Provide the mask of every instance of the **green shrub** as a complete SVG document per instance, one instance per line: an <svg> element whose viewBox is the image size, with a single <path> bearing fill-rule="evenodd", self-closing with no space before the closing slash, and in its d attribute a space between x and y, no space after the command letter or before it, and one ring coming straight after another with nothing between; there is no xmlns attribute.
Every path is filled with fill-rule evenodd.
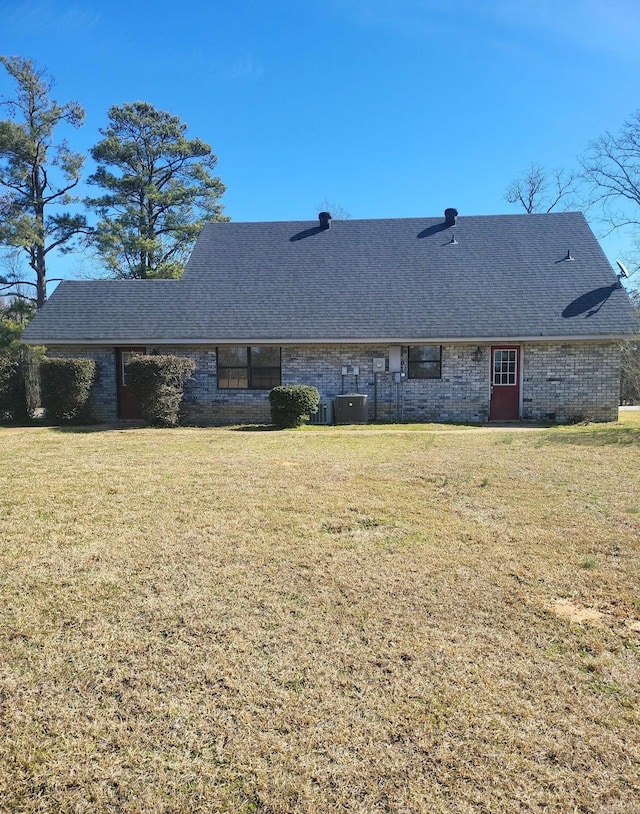
<svg viewBox="0 0 640 814"><path fill-rule="evenodd" d="M18 376L19 368L16 360L8 356L0 357L0 419L7 420L15 420L16 409L22 400L19 397L19 383Z"/></svg>
<svg viewBox="0 0 640 814"><path fill-rule="evenodd" d="M36 409L41 405L40 384L40 366L45 356L46 349L42 347L30 346L22 345L20 349L20 364L22 369L21 380L21 385L24 391L24 406L22 416L28 419L33 419Z"/></svg>
<svg viewBox="0 0 640 814"><path fill-rule="evenodd" d="M269 396L272 423L279 427L297 427L308 421L310 414L317 412L319 403L319 393L316 387L305 385L286 385L275 387L270 391Z"/></svg>
<svg viewBox="0 0 640 814"><path fill-rule="evenodd" d="M148 422L156 426L173 427L179 423L179 410L184 391L184 384L195 368L195 361L190 358L168 355L140 355L131 358L126 367L127 385L138 399L144 416Z"/></svg>
<svg viewBox="0 0 640 814"><path fill-rule="evenodd" d="M0 354L0 419L24 422L32 419L39 402L39 381L38 368L44 352L43 348L34 348L16 343L13 347L4 349Z"/></svg>
<svg viewBox="0 0 640 814"><path fill-rule="evenodd" d="M44 358L40 365L40 378L41 400L47 419L56 422L86 422L90 421L89 408L89 398L96 374L96 365L93 360L80 358L71 359L61 358Z"/></svg>

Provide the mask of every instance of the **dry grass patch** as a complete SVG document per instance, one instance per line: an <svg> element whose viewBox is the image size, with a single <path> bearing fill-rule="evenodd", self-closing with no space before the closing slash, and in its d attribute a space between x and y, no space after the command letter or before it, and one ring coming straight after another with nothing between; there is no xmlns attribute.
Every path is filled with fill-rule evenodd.
<svg viewBox="0 0 640 814"><path fill-rule="evenodd" d="M271 432L192 429L72 432L0 429L0 642L0 810L15 812L497 812L634 812L640 799L639 702L639 424L627 419L619 425L522 432L351 431L347 429Z"/></svg>

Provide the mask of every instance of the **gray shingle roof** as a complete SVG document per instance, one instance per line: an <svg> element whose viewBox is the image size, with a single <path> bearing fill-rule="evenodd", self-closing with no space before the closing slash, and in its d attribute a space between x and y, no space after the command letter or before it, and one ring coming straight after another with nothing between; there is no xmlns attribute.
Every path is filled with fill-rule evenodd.
<svg viewBox="0 0 640 814"><path fill-rule="evenodd" d="M321 230L316 222L212 223L204 227L181 281L64 281L24 333L31 343L102 342L110 344L180 342L240 343L384 340L388 341L620 337L636 330L631 303L581 213L552 213L543 215L461 216L455 226L445 227L443 218L333 221L329 230ZM565 260L569 249L573 260Z"/></svg>

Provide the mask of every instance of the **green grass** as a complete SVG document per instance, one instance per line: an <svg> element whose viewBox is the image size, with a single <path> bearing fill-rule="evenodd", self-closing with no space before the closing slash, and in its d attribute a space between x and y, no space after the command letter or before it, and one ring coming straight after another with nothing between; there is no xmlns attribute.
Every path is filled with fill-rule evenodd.
<svg viewBox="0 0 640 814"><path fill-rule="evenodd" d="M627 413L620 424L526 430L391 426L240 433L232 429L116 430L0 429L0 812L450 812L633 812L640 797L639 701L640 673L639 539L640 420Z"/></svg>

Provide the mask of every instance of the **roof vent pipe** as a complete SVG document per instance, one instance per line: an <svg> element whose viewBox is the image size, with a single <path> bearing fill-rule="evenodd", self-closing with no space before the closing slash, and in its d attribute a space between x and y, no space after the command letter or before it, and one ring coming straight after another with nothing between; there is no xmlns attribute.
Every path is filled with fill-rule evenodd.
<svg viewBox="0 0 640 814"><path fill-rule="evenodd" d="M328 212L320 212L318 216L321 229L329 229L331 225L332 215Z"/></svg>
<svg viewBox="0 0 640 814"><path fill-rule="evenodd" d="M454 208L447 208L444 212L445 222L445 226L449 227L456 225L456 221L458 214L458 210Z"/></svg>

